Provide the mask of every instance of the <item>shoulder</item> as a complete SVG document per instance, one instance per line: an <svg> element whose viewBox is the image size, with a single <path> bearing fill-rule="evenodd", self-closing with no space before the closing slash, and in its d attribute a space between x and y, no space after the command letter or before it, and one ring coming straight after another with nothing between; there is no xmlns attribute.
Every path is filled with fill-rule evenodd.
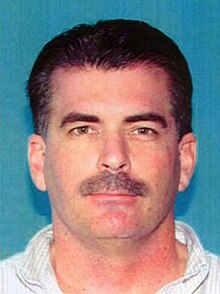
<svg viewBox="0 0 220 294"><path fill-rule="evenodd" d="M0 271L1 273L9 270L16 271L18 265L21 259L22 259L23 253L19 253L15 255L6 259L1 261L0 264Z"/></svg>
<svg viewBox="0 0 220 294"><path fill-rule="evenodd" d="M19 266L21 260L23 255L22 253L15 255L0 262L0 283L1 287L0 289L2 294L11 293L23 293L21 292L22 290L24 294L26 290L22 289L20 290L21 285L18 278L17 273Z"/></svg>
<svg viewBox="0 0 220 294"><path fill-rule="evenodd" d="M15 294L39 293L40 281L44 276L45 272L47 272L48 266L50 262L49 251L49 246L50 242L53 237L51 226L47 226L47 227L38 232L28 244L24 252L15 255L0 262L0 293L2 294L17 293Z"/></svg>
<svg viewBox="0 0 220 294"><path fill-rule="evenodd" d="M207 261L210 267L210 272L212 272L218 275L219 281L220 279L220 256L214 254L209 252L206 252Z"/></svg>
<svg viewBox="0 0 220 294"><path fill-rule="evenodd" d="M204 292L207 293L218 293L215 291L219 291L220 287L220 257L211 253L207 252L206 253L206 257L209 268L206 279L206 281L204 284Z"/></svg>

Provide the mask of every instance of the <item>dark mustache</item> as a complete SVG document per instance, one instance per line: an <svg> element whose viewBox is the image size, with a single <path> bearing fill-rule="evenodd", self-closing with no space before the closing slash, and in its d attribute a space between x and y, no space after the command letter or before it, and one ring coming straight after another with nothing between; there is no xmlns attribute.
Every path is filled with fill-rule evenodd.
<svg viewBox="0 0 220 294"><path fill-rule="evenodd" d="M129 178L131 177L126 173L122 172L114 174L108 171L104 171L98 175L85 180L81 184L79 188L80 194L83 196L105 191L103 192L118 190L122 190L129 194L142 196L146 196L148 192L148 189L146 185L142 180Z"/></svg>

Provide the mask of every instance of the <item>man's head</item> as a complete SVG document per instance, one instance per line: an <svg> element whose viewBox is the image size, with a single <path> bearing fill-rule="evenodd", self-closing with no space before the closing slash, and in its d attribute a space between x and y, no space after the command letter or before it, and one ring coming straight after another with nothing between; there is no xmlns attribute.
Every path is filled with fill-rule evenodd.
<svg viewBox="0 0 220 294"><path fill-rule="evenodd" d="M195 139L191 131L191 81L186 61L175 44L160 32L144 23L120 20L101 22L94 26L82 25L59 36L46 45L36 62L29 81L29 90L37 134L30 137L29 146L29 161L33 180L39 189L48 191L51 203L54 227L63 235L65 230L81 238L93 239L108 238L138 238L152 234L161 224L165 224L164 233L173 223L173 209L176 193L186 188L192 175L195 163Z"/></svg>
<svg viewBox="0 0 220 294"><path fill-rule="evenodd" d="M191 105L192 85L189 70L185 59L175 43L160 31L143 22L127 20L110 20L108 21L100 21L94 25L83 24L75 27L68 31L56 37L51 41L45 45L38 57L32 70L28 84L28 92L34 120L35 132L45 137L46 135L49 122L51 103L53 97L53 93L51 87L51 78L55 69L60 68L81 68L89 66L99 69L108 70L113 70L127 68L137 65L154 65L165 70L169 77L170 81L170 87L172 111L177 127L177 134L180 139L185 134L191 132Z"/></svg>

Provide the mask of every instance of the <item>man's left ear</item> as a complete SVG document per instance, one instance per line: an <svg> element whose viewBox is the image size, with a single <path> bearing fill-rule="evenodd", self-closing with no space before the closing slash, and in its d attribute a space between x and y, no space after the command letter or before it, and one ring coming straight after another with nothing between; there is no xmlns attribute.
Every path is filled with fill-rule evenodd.
<svg viewBox="0 0 220 294"><path fill-rule="evenodd" d="M180 167L180 177L178 189L179 192L184 191L187 187L188 186L194 171L196 163L196 139L193 133L186 133L182 138L179 144Z"/></svg>

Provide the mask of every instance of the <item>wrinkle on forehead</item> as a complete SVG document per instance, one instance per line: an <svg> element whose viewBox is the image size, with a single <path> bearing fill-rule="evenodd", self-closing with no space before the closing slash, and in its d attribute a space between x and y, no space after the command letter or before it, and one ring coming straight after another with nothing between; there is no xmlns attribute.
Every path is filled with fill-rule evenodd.
<svg viewBox="0 0 220 294"><path fill-rule="evenodd" d="M103 111L99 100L101 99L102 104L104 95L109 95L110 100L107 104L105 100L105 108L112 107L112 111L114 112L114 106L109 104L112 100L117 109L121 108L124 109L127 104L130 104L139 107L141 112L144 112L149 106L153 105L160 104L159 100L167 100L171 102L166 105L171 116L173 112L171 100L170 81L169 76L165 70L152 64L147 65L138 65L131 67L120 69L105 70L87 66L83 67L79 67L57 68L53 73L51 80L51 84L53 95L51 109L53 113L57 107L62 107L66 110L71 111L78 111L73 108L77 104L77 107L81 105L86 110L88 103L92 103L97 110L100 106L100 111ZM156 93L151 96L148 92L148 87L152 87L151 80L154 85L154 92ZM141 77L139 80L138 76L142 77L146 72L146 88ZM123 100L126 95L131 98L126 98L126 100L123 105ZM142 103L141 107L138 106L138 100ZM77 103L73 99L77 96ZM133 88L129 85L133 83L134 84ZM121 102L118 97L123 97ZM99 94L103 92L103 96ZM158 95L155 99L154 95ZM157 84L155 85L155 79Z"/></svg>

